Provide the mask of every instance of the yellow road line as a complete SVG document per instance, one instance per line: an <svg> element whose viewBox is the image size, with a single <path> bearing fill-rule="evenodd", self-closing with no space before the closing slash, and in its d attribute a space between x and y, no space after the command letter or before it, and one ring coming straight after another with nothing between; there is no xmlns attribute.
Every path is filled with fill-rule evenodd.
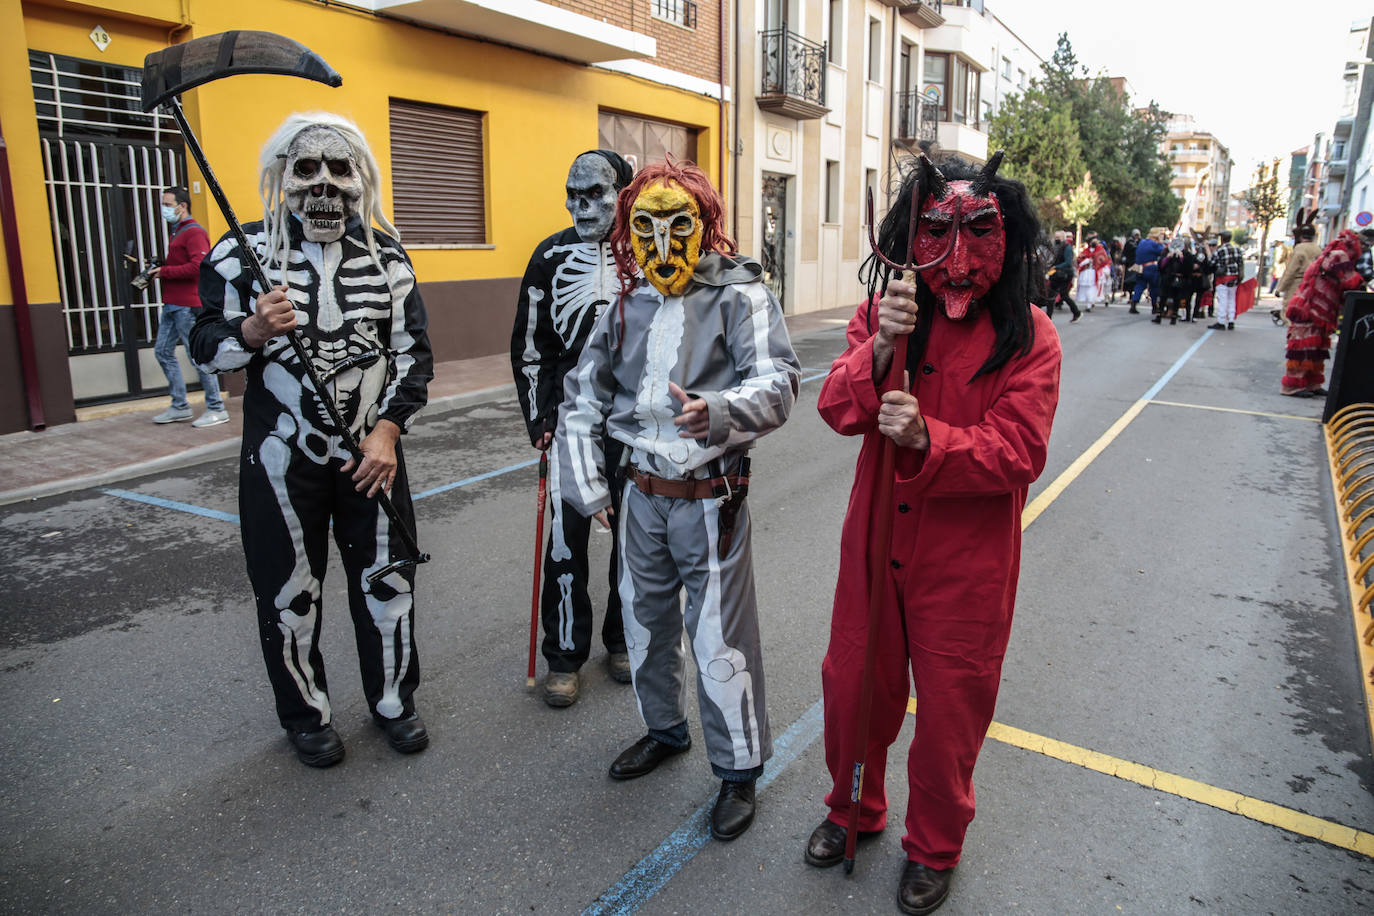
<svg viewBox="0 0 1374 916"><path fill-rule="evenodd" d="M1023 531L1056 499L1150 402L1144 399L1137 401L1119 418L1085 451L1047 487L1042 491L1024 508L1021 518L1021 526Z"/></svg>
<svg viewBox="0 0 1374 916"><path fill-rule="evenodd" d="M1354 545L1352 533L1340 517L1343 504L1337 484L1337 462L1331 428L1326 426L1324 440L1330 473L1329 478L1338 515L1337 524L1341 535L1349 598L1353 615L1355 642L1360 662L1359 666L1372 745L1374 747L1374 648L1361 636L1370 625L1369 614L1363 613L1358 601L1366 589L1365 583L1356 578L1357 566L1361 559L1352 556Z"/></svg>
<svg viewBox="0 0 1374 916"><path fill-rule="evenodd" d="M1225 412L1290 420L1295 420L1320 423L1320 418L1278 413L1221 407L1217 406L1185 403L1152 399L1151 404L1155 405Z"/></svg>
<svg viewBox="0 0 1374 916"><path fill-rule="evenodd" d="M993 721L986 736L1000 742L1196 802L1370 857L1374 859L1374 834L1309 815L1299 811L1130 761L1066 743ZM908 700L907 713L915 714L916 698Z"/></svg>

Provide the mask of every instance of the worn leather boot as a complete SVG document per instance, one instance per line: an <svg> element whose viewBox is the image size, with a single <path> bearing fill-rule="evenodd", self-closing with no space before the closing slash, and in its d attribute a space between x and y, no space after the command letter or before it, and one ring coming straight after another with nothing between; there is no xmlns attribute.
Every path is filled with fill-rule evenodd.
<svg viewBox="0 0 1374 916"><path fill-rule="evenodd" d="M345 754L345 750L342 740L332 725L327 725L315 731L300 732L288 731L287 736L301 762L311 767L324 768L332 766L342 760Z"/></svg>
<svg viewBox="0 0 1374 916"><path fill-rule="evenodd" d="M425 725L416 713L408 717L399 719L390 719L378 716L373 719L386 735L388 743L397 752L405 754L415 753L423 750L429 745L429 737Z"/></svg>
<svg viewBox="0 0 1374 916"><path fill-rule="evenodd" d="M580 681L578 672L549 672L546 676L544 683L544 699L548 706L559 708L567 707L574 704L579 696Z"/></svg>
<svg viewBox="0 0 1374 916"><path fill-rule="evenodd" d="M954 868L944 869L935 869L918 862L907 861L899 885L898 904L902 912L916 916L932 913L941 906L947 897Z"/></svg>
<svg viewBox="0 0 1374 916"><path fill-rule="evenodd" d="M804 852L804 859L808 864L818 868L828 868L839 864L843 861L847 837L847 829L826 818L812 833ZM861 831L858 836L858 842L862 843L871 838L879 835L881 831Z"/></svg>

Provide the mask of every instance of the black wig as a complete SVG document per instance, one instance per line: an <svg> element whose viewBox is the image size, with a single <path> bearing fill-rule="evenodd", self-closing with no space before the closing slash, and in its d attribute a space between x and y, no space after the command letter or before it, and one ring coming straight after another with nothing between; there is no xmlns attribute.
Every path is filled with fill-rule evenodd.
<svg viewBox="0 0 1374 916"><path fill-rule="evenodd" d="M1006 248L1001 276L975 307L988 310L996 332L993 348L970 382L984 374L994 372L1014 357L1029 353L1034 337L1031 308L1043 298L1042 233L1036 211L1023 184L994 174L986 177L981 169L954 158L941 162L936 170L913 157L903 167L901 186L893 205L877 228L877 244L887 259L905 264L911 253L905 251L913 198L923 204L931 197L942 198L947 191L947 181L967 180L975 183L977 191L995 196L1001 208L1006 235ZM917 274L915 299L919 307L917 323L908 346L907 368L914 380L924 355L938 303L925 281ZM869 331L874 331L873 305L882 294L894 271L872 254L860 267L860 279L867 288L869 308Z"/></svg>

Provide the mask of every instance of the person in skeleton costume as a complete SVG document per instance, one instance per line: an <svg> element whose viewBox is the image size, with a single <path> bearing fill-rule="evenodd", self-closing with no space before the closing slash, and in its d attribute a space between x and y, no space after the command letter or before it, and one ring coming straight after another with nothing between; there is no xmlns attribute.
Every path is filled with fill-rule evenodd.
<svg viewBox="0 0 1374 916"><path fill-rule="evenodd" d="M908 761L909 800L902 843L907 859L897 901L906 913L930 913L944 901L974 808L971 774L994 708L1012 618L1020 556L1020 517L1030 483L1043 471L1058 394L1061 346L1048 316L1031 305L1041 270L1036 262L1040 226L1022 184L996 176L997 157L982 171L950 163L948 179L927 162L910 172L881 228L878 246L889 259L903 263L911 208L919 207L913 262L930 264L956 236L949 258L905 284L871 257L865 268L870 296L848 324L848 349L835 361L818 398L820 415L840 434L864 436L843 531L829 647L823 665L826 761L834 783L825 800L831 811L808 840L804 858L815 867L834 866L844 856L866 639L876 639L877 664L858 824L860 835L881 831L888 817L884 783L887 751L904 722L912 674L918 706ZM876 632L868 632L872 501L884 436L896 443L890 556L872 559L883 574L881 616ZM909 335L905 387L879 395L900 335Z"/></svg>
<svg viewBox="0 0 1374 916"><path fill-rule="evenodd" d="M617 195L632 179L633 169L621 156L609 150L593 150L577 156L568 172L566 205L575 224L547 238L535 249L522 280L511 343L511 359L518 394L532 446L546 450L552 441L566 373L575 365L591 328L615 294L618 283L609 237L614 222ZM545 555L541 610L544 634L541 648L549 669L544 684L544 699L550 706L567 707L579 698L579 671L592 650L593 611L588 593L589 565L587 550L591 522L562 500L555 482L551 538ZM610 591L601 635L608 652L608 670L615 680L628 684L630 675L616 582L616 546L613 542L609 572ZM616 478L620 447L607 442L613 508L618 509Z"/></svg>
<svg viewBox="0 0 1374 916"><path fill-rule="evenodd" d="M404 553L399 536L372 496L385 490L413 534L413 514L399 439L426 401L432 363L424 310L411 265L380 208L379 168L357 126L335 114L292 114L265 144L260 161L265 220L243 226L253 252L245 255L231 234L222 238L202 264L200 292L205 308L190 342L196 363L215 372L247 370L239 502L247 567L257 603L260 638L281 724L304 764L324 767L343 759L344 745L334 729L319 638L321 627L321 594L330 525L343 560L365 694L375 720L394 749L407 754L427 747L428 735L413 703L420 672L414 643L413 566L393 571L373 583L367 578ZM356 467L288 343L290 333L298 335L365 456ZM244 258L257 257L276 287L258 289Z"/></svg>
<svg viewBox="0 0 1374 916"><path fill-rule="evenodd" d="M754 783L772 750L765 700L751 555L748 452L756 439L784 423L798 394L800 373L777 302L762 281L760 264L737 254L724 231L721 200L700 168L671 162L645 167L619 197L612 243L621 285L617 305L598 320L574 370L566 376L551 471L566 502L587 517L612 505L605 455L612 439L629 452L620 510L620 599L636 697L648 734L617 757L609 771L614 779L636 779L690 746L686 701L686 661L681 640L684 624L691 641L707 756L722 785L710 820L717 839L732 840L745 832L755 816ZM685 613L678 594L686 588Z"/></svg>

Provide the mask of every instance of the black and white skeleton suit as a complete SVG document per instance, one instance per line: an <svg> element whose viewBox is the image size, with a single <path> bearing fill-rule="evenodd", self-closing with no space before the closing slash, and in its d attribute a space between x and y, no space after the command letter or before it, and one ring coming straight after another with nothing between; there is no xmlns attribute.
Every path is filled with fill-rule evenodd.
<svg viewBox="0 0 1374 916"><path fill-rule="evenodd" d="M703 254L684 296L665 296L641 278L624 300L623 326L615 308L606 311L593 330L574 371L566 377L552 469L565 499L587 516L611 503L603 456L606 441L615 440L630 451L628 477L644 474L671 480L735 474L754 441L786 421L799 389L800 370L776 299L760 280L762 268L750 258ZM755 776L773 751L767 717L752 566L748 501L737 504L733 533L722 550L720 510L715 500L648 495L629 478L623 483L619 591L637 701L650 735L680 745L687 717L685 660L680 637L685 624L691 642L708 759L719 777ZM670 380L707 402L710 428L705 442L680 437L673 421L680 406L668 390ZM686 588L685 617L678 596Z"/></svg>
<svg viewBox="0 0 1374 916"><path fill-rule="evenodd" d="M576 229L570 227L547 238L535 248L521 283L511 345L511 361L523 415L532 444L556 429L564 377L575 365L594 323L617 294L619 283L609 242L583 242ZM588 591L589 574L588 541L592 522L564 500L556 477L551 477L551 537L545 553L541 608L544 637L540 648L551 672L577 672L587 660L592 643L593 611ZM601 636L608 652L625 652L620 600L616 586L616 554L619 530L615 530L608 574L609 594ZM619 460L619 446L608 448L608 472L615 477ZM619 492L614 492L612 505L618 512Z"/></svg>
<svg viewBox="0 0 1374 916"><path fill-rule="evenodd" d="M272 338L259 351L246 346L241 327L261 294L232 235L225 235L204 260L199 284L204 310L190 337L194 362L215 372L247 369L239 496L243 545L257 605L260 639L281 725L291 731L316 731L332 720L320 647L321 595L331 521L344 566L365 695L373 714L391 720L412 715L419 670L414 640L413 566L392 573L371 586L365 577L406 553L377 502L354 490L354 481L339 469L350 458L284 336ZM298 219L290 218L286 271L268 261L262 222L249 223L243 228L271 283L287 283L303 343L347 423L360 442L383 417L405 430L425 403L433 366L425 311L410 262L400 244L383 233L374 232L380 265L369 254L360 218L353 217L339 241L320 243L305 240ZM413 534L415 523L400 443L391 500ZM382 357L369 366L329 375L342 360L369 351L379 351Z"/></svg>

